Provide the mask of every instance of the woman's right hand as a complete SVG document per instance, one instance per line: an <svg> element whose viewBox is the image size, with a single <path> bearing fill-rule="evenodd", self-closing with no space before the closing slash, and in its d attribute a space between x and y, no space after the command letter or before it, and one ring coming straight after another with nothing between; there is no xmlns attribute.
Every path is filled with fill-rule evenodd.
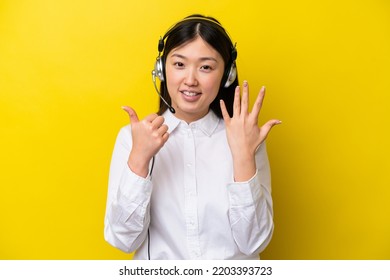
<svg viewBox="0 0 390 280"><path fill-rule="evenodd" d="M168 131L168 127L164 122L164 118L155 114L149 115L140 121L135 111L131 107L125 106L123 108L128 114L130 118L132 135L132 148L128 160L128 166L133 172L139 176L146 178L149 172L149 163L153 156L161 149L168 139L169 135Z"/></svg>

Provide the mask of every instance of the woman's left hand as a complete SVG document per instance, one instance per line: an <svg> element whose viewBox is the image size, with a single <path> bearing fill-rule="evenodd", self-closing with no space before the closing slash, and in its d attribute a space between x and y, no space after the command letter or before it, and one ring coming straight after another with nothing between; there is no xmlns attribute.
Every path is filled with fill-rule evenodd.
<svg viewBox="0 0 390 280"><path fill-rule="evenodd" d="M236 181L247 181L256 173L255 153L260 144L265 140L273 126L281 123L281 121L274 119L267 122L261 127L258 126L258 119L265 93L265 87L262 87L257 97L251 112L248 111L249 103L249 90L248 83L244 80L242 93L242 97L240 100L240 87L237 85L235 92L233 110L233 116L230 117L223 101L221 99L220 104L222 113L225 123L228 143L232 153L234 166L234 175Z"/></svg>

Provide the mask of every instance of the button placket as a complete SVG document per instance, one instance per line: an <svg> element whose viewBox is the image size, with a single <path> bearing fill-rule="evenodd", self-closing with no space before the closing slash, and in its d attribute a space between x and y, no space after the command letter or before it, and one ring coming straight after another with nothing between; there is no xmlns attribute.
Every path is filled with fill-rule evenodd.
<svg viewBox="0 0 390 280"><path fill-rule="evenodd" d="M195 151L196 153L195 145L194 132L195 126L187 127L187 134L184 141L184 151L185 149L184 157L184 181L185 205L185 216L187 235L187 241L190 257L192 259L198 259L201 254L200 249L199 238L198 220L197 197L196 195L197 191L196 180Z"/></svg>

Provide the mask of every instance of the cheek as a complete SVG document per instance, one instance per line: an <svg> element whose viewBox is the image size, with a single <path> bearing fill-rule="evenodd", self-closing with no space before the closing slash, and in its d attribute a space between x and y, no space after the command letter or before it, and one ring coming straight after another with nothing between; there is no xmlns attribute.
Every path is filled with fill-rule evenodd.
<svg viewBox="0 0 390 280"><path fill-rule="evenodd" d="M168 67L167 66L165 73L165 75L167 86L169 85L173 85L179 83L181 81L182 77L178 71L174 71Z"/></svg>
<svg viewBox="0 0 390 280"><path fill-rule="evenodd" d="M212 92L215 97L218 93L220 86L222 78L221 75L217 75L219 76L210 77L205 81L205 85L207 89L207 91Z"/></svg>

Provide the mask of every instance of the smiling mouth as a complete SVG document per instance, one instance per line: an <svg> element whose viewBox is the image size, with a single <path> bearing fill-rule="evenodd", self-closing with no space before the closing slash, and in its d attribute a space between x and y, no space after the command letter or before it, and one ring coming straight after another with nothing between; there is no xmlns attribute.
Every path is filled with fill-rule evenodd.
<svg viewBox="0 0 390 280"><path fill-rule="evenodd" d="M187 96L191 97L196 96L201 94L202 93L187 91L181 91L181 93Z"/></svg>

